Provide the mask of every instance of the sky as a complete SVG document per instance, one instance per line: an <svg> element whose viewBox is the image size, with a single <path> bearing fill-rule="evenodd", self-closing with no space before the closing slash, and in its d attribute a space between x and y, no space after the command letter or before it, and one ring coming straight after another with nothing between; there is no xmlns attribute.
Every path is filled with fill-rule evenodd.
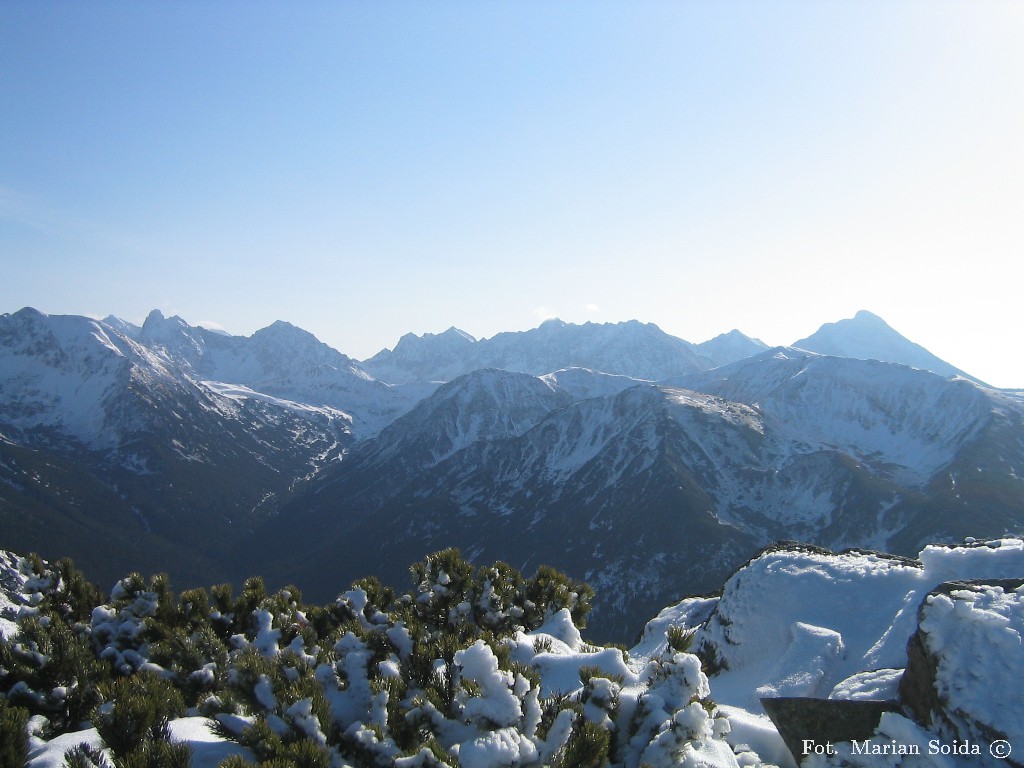
<svg viewBox="0 0 1024 768"><path fill-rule="evenodd" d="M395 345L400 335L460 328L479 338L534 327L550 316L577 323L640 320L695 343L735 328L773 345L790 343L865 308L943 359L996 386L1024 388L1024 356L1019 353L1024 196L1024 7L1016 0L673 1L313 2L5 2L0 9L0 313L31 306L51 314L117 315L139 324L152 309L245 336L282 318L358 360Z"/></svg>

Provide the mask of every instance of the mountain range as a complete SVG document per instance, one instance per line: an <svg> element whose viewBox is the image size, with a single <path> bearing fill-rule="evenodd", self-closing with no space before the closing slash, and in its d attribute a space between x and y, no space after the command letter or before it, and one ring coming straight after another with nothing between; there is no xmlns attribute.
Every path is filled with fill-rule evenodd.
<svg viewBox="0 0 1024 768"><path fill-rule="evenodd" d="M272 584L295 583L315 600L325 600L368 573L404 585L406 564L451 545L480 562L503 560L526 572L545 562L591 583L598 591L591 627L596 637L624 639L662 606L688 593L712 590L758 549L774 540L795 538L834 548L869 547L913 555L927 542L1020 533L1024 527L1024 398L1017 392L996 390L935 357L868 312L826 326L790 347L772 348L737 331L695 345L640 322L574 325L552 319L533 330L478 340L454 327L441 334L411 335L365 361L355 361L288 323L278 322L247 337L225 335L152 312L141 327L121 320L49 315L27 308L0 318L0 547L73 558L96 580L115 579L132 569L168 571L180 586L263 574Z"/></svg>

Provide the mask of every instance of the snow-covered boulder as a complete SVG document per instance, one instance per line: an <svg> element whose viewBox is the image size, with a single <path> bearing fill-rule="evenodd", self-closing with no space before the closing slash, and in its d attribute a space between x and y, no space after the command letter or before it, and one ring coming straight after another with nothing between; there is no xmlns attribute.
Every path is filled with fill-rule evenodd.
<svg viewBox="0 0 1024 768"><path fill-rule="evenodd" d="M919 610L919 628L908 645L909 662L900 687L901 697L920 723L950 739L982 745L986 753L993 742L1003 741L1011 745L1024 744L1024 691L1018 683L1024 676L1024 579L990 580L969 582L951 582L940 585L926 597ZM1024 765L1011 755L1004 764Z"/></svg>
<svg viewBox="0 0 1024 768"><path fill-rule="evenodd" d="M921 766L955 765L943 754L928 754L929 742L988 738L1024 741L1024 690L1017 683L1024 668L1022 589L996 589L1002 579L1024 575L1024 541L1014 537L956 545L928 545L915 560L859 550L836 553L820 548L788 543L769 547L727 579L721 598L690 598L661 612L648 626L631 656L653 654L666 646L670 632L692 631L693 645L709 665L711 696L732 724L731 744L751 744L762 758L794 766L769 719L763 715L759 698L785 696L859 701L895 699L908 662L908 640L922 627L917 643L929 642L926 661L909 660L913 676L918 676L917 666L931 665L924 687L934 692L920 711L947 712L957 726L936 724L922 714L917 723L895 712L884 713L874 736L860 744L882 748L895 742L923 748ZM836 744L836 755L817 756L814 765L909 766L914 762L874 761L852 751L851 743ZM943 582L982 579L985 587L933 591Z"/></svg>
<svg viewBox="0 0 1024 768"><path fill-rule="evenodd" d="M835 553L825 549L792 543L770 546L731 576L707 620L698 623L704 611L678 610L682 626L695 630L694 647L719 670L712 678L712 694L716 701L760 712L759 698L769 696L801 696L825 698L867 698L869 694L851 692L864 686L875 691L874 698L891 698L899 671L906 666L908 640L918 628L918 607L933 588L948 580L1005 578L1024 574L1024 540L1009 538L956 546L934 545L926 547L915 560L862 550ZM661 629L672 612L667 610L657 622ZM644 634L644 644L649 648L653 638Z"/></svg>
<svg viewBox="0 0 1024 768"><path fill-rule="evenodd" d="M802 545L786 545L765 551L729 578L715 610L696 633L695 646L722 671L711 681L716 700L760 712L759 698L775 696L828 697L835 686L855 673L868 669L904 667L906 639L914 629L908 626L901 638L891 632L906 607L907 597L923 579L920 562L864 551L835 552Z"/></svg>

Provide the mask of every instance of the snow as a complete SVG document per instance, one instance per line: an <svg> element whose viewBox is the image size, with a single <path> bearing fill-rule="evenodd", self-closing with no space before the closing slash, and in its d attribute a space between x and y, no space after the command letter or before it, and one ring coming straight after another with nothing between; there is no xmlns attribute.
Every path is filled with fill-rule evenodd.
<svg viewBox="0 0 1024 768"><path fill-rule="evenodd" d="M792 346L826 355L897 363L934 372L945 377L967 375L935 356L919 345L908 340L893 329L882 318L862 309L853 318L825 324L812 336L796 341Z"/></svg>
<svg viewBox="0 0 1024 768"><path fill-rule="evenodd" d="M12 638L17 630L16 620L25 599L23 592L27 579L26 574L22 572L21 563L21 558L10 552L0 549L0 639Z"/></svg>
<svg viewBox="0 0 1024 768"><path fill-rule="evenodd" d="M785 652L769 674L770 683L759 687L754 691L757 697L801 696L822 697L827 691L822 690L837 664L845 658L846 652L841 633L830 629L811 625L796 621L790 627L791 639Z"/></svg>
<svg viewBox="0 0 1024 768"><path fill-rule="evenodd" d="M211 730L212 720L200 717L188 717L171 721L169 726L171 741L188 743L192 750L192 768L215 768L223 760L233 755L240 755L250 761L254 761L255 757L249 750L215 735ZM102 740L94 727L86 730L61 735L45 742L34 736L30 738L28 768L64 768L64 755L82 743L97 749L102 747Z"/></svg>
<svg viewBox="0 0 1024 768"><path fill-rule="evenodd" d="M866 671L857 673L837 684L829 695L830 699L853 700L895 700L897 696L899 683L903 675L903 669L880 669Z"/></svg>
<svg viewBox="0 0 1024 768"><path fill-rule="evenodd" d="M937 657L936 688L941 699L948 701L948 711L963 715L979 727L967 721L959 725L960 735L983 738L991 728L999 732L1013 745L1024 745L1024 690L1018 683L1024 679L1024 586L1008 592L997 586L981 586L928 597L922 611L921 628L928 651Z"/></svg>
<svg viewBox="0 0 1024 768"><path fill-rule="evenodd" d="M927 593L941 582L953 579L991 578L1024 573L1024 541L1015 538L958 547L929 546L922 551L919 562L857 551L835 554L803 548L771 550L753 560L729 579L709 620L698 628L694 644L714 651L729 666L713 679L715 700L760 713L759 697L768 695L829 696L835 689L837 698L857 690L857 685L891 690L893 674L906 665L906 645L917 624L917 609ZM863 672L890 669L887 684L883 673L874 679L851 683L848 679Z"/></svg>
<svg viewBox="0 0 1024 768"><path fill-rule="evenodd" d="M803 451L837 448L869 464L889 465L902 483L921 484L952 460L961 446L976 434L994 408L993 394L965 380L950 381L933 374L893 363L825 357L801 349L773 350L738 363L680 380L681 385L737 402L755 405L774 433L797 445L803 443Z"/></svg>
<svg viewBox="0 0 1024 768"><path fill-rule="evenodd" d="M739 753L744 743L762 758L780 765L793 765L757 699L762 696L804 696L862 700L895 699L906 661L906 644L918 625L918 606L938 584L952 580L1006 578L1024 573L1024 540L1007 538L955 546L926 546L917 562L858 550L839 554L802 546L782 547L760 554L726 582L721 598L691 598L664 610L649 624L631 655L633 659L665 652L667 629L678 626L695 630L694 644L727 667L710 677L711 695L732 725L728 740ZM921 624L928 649L938 656L938 693L950 701L950 709L964 713L958 732L982 739L985 728L1005 734L1010 743L1024 743L1024 689L1006 681L1024 679L1024 588L1009 590L989 585L928 597ZM907 766L960 765L946 755L928 753L928 742L940 737L891 712L886 715L872 744L923 744L922 758L852 754L848 745L838 745L840 754L830 762L821 756L804 765Z"/></svg>
<svg viewBox="0 0 1024 768"><path fill-rule="evenodd" d="M459 745L457 754L461 768L504 768L537 759L536 746L515 729L504 728L493 731L489 731Z"/></svg>
<svg viewBox="0 0 1024 768"><path fill-rule="evenodd" d="M827 696L835 685L857 671L884 666L901 667L905 664L905 648L912 626L902 638L892 638L882 649L875 646L904 606L907 594L920 584L922 568L908 561L856 553L836 555L822 551L783 549L762 554L730 578L710 620L696 632L695 647L711 647L729 667L715 678L715 700L760 713L759 697L767 695ZM811 654L805 665L802 653Z"/></svg>
<svg viewBox="0 0 1024 768"><path fill-rule="evenodd" d="M814 754L803 761L802 768L893 768L968 768L981 762L968 760L961 766L951 757L931 751L931 744L936 738L935 734L926 730L907 718L892 712L884 712L881 717L876 736L858 743L856 752L852 742L833 744L835 755ZM884 754L883 750L901 750L912 754ZM880 754L871 754L876 750Z"/></svg>
<svg viewBox="0 0 1024 768"><path fill-rule="evenodd" d="M767 715L754 713L742 708L719 704L719 711L730 723L730 731L726 738L736 752L753 752L764 762L782 766L791 766L793 759L773 723Z"/></svg>
<svg viewBox="0 0 1024 768"><path fill-rule="evenodd" d="M332 420L336 419L351 424L353 420L352 415L341 410L327 405L315 406L278 397L256 391L243 385L207 380L197 382L219 396L238 401L243 401L249 399L267 403L279 408L295 412L304 416L321 415Z"/></svg>
<svg viewBox="0 0 1024 768"><path fill-rule="evenodd" d="M628 376L604 373L586 368L564 368L538 377L554 389L567 393L575 400L613 396L626 389L639 384L652 382Z"/></svg>
<svg viewBox="0 0 1024 768"><path fill-rule="evenodd" d="M451 329L443 334L405 335L391 352L384 350L360 365L382 380L391 383L422 381L448 381L475 370L490 368L539 375L571 367L584 368L638 379L660 380L705 368L705 363L692 344L667 334L655 325L631 321L613 324L586 323L582 325L549 321L530 331L500 333L489 339L475 340L467 334Z"/></svg>
<svg viewBox="0 0 1024 768"><path fill-rule="evenodd" d="M454 664L461 669L462 678L474 681L480 686L480 695L471 698L464 703L463 710L465 717L472 722L493 723L499 726L509 726L516 722L523 714L518 699L512 691L514 681L512 674L498 669L498 661L490 647L481 640L477 640L472 646L454 653Z"/></svg>
<svg viewBox="0 0 1024 768"><path fill-rule="evenodd" d="M706 621L719 601L719 597L692 597L685 599L674 605L665 608L653 619L646 624L639 642L630 651L631 655L651 657L664 651L668 647L667 633L670 627L694 628Z"/></svg>

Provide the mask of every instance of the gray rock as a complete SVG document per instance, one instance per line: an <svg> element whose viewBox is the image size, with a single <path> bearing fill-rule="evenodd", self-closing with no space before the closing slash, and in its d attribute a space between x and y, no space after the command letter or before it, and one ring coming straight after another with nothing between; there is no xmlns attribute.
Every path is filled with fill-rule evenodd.
<svg viewBox="0 0 1024 768"><path fill-rule="evenodd" d="M823 748L825 744L868 739L873 736L883 712L898 710L897 701L857 700L842 700L796 697L760 698L762 705L776 727L797 763L801 763L808 754L803 748L807 740L812 741Z"/></svg>

